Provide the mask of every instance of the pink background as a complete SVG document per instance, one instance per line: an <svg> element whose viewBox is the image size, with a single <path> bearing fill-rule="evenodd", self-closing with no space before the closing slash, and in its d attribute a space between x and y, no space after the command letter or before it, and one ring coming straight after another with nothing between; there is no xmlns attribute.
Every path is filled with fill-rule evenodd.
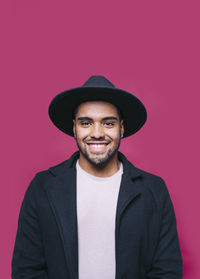
<svg viewBox="0 0 200 279"><path fill-rule="evenodd" d="M47 0L20 0L6 3L5 10L1 10L5 16L1 47L1 116L1 163L0 214L2 225L0 230L1 238L0 248L1 278L10 278L12 255L20 206L26 189L36 172L50 167L66 159L77 149L73 139L56 129L50 121L47 112L49 103L56 94L64 90L81 85L93 74L103 74L117 86L133 93L144 102L148 113L148 120L143 129L129 138L123 140L120 149L135 166L161 176L166 182L174 205L177 218L177 224L184 265L184 279L200 279L200 224L199 219L200 209L199 194L199 149L200 135L199 131L200 73L200 49L199 32L200 22L198 1L157 0L139 1L87 0L83 1Z"/></svg>

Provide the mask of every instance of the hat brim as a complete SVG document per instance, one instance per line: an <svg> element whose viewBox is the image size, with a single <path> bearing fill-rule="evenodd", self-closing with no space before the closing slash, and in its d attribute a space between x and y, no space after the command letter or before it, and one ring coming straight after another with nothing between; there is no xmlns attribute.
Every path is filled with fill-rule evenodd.
<svg viewBox="0 0 200 279"><path fill-rule="evenodd" d="M54 97L49 106L49 116L52 121L56 127L68 135L73 136L73 127L74 109L82 103L88 101L94 101L96 100L108 102L118 107L122 114L122 117L124 121L124 133L123 137L127 137L135 133L143 126L146 121L147 117L147 113L145 108L141 101L136 97L128 92L120 89L115 88L101 87L78 87L63 92Z"/></svg>

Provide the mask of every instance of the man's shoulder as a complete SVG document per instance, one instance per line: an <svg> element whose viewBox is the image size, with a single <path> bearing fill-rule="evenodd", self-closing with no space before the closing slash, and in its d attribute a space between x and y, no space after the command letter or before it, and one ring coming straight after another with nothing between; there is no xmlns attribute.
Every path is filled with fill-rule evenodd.
<svg viewBox="0 0 200 279"><path fill-rule="evenodd" d="M150 192L155 195L160 193L161 194L166 194L167 190L166 182L165 181L162 177L158 175L145 170L137 167L130 162L130 161L126 159L126 167L128 167L130 176L131 176L133 181L137 179L141 182L140 183L142 190Z"/></svg>
<svg viewBox="0 0 200 279"><path fill-rule="evenodd" d="M141 173L142 177L146 180L152 183L156 183L160 184L161 182L161 184L165 183L164 179L160 176L157 174L147 171L143 169L137 168Z"/></svg>
<svg viewBox="0 0 200 279"><path fill-rule="evenodd" d="M124 167L128 170L129 174L134 178L135 177L140 177L146 181L147 180L151 182L163 183L164 182L163 178L158 175L155 174L145 170L137 167L131 162L121 153L120 152L120 157L121 157L123 164L124 162Z"/></svg>
<svg viewBox="0 0 200 279"><path fill-rule="evenodd" d="M152 187L150 188L154 187L154 188L158 186L158 187L162 186L166 186L164 185L166 184L164 179L160 176L156 174L152 173L142 169L134 167L135 168L136 168L139 173L140 171L141 181L143 181L145 183L146 187Z"/></svg>
<svg viewBox="0 0 200 279"><path fill-rule="evenodd" d="M78 152L75 152L71 157L57 164L52 166L45 170L42 170L36 173L32 180L30 184L34 186L31 187L35 188L43 186L43 188L51 182L58 176L58 177L63 175L67 173L69 169L73 169L74 163L75 163L78 156Z"/></svg>

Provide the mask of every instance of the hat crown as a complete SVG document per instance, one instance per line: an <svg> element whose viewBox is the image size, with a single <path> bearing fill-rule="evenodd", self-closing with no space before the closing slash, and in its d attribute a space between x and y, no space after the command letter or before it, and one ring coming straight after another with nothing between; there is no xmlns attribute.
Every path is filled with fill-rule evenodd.
<svg viewBox="0 0 200 279"><path fill-rule="evenodd" d="M82 87L102 87L115 88L115 86L107 79L103 76L91 76L83 85Z"/></svg>

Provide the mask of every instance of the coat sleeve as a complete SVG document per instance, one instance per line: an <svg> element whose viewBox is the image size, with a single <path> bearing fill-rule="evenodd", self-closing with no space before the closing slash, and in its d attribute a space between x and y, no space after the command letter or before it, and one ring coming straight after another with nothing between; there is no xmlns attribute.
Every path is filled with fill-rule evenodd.
<svg viewBox="0 0 200 279"><path fill-rule="evenodd" d="M175 214L172 202L168 191L164 181L161 178L162 189L163 191L160 200L161 215L160 226L160 231L156 248L154 254L153 261L150 269L147 275L147 279L182 279L182 260L177 231L176 220Z"/></svg>
<svg viewBox="0 0 200 279"><path fill-rule="evenodd" d="M16 237L15 244L12 261L12 278L15 279L24 278L28 279L31 278L44 279L48 279L47 270L44 253L39 222L37 210L36 197L36 186L37 174L30 184L27 190L21 207L19 216L17 233Z"/></svg>

